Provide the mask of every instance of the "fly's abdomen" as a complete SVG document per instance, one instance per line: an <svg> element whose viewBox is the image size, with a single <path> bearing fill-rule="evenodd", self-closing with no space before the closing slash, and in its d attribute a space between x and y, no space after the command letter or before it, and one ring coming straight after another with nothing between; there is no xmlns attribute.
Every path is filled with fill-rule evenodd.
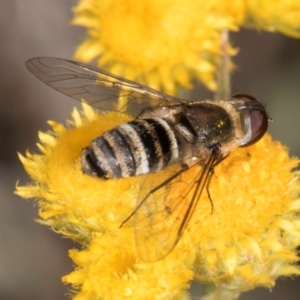
<svg viewBox="0 0 300 300"><path fill-rule="evenodd" d="M178 143L174 131L166 121L160 118L151 118L147 119L138 119L121 125L105 133L92 141L90 147L85 149L82 158L83 171L91 175L106 179L113 178L122 178L140 175L158 171L178 159Z"/></svg>

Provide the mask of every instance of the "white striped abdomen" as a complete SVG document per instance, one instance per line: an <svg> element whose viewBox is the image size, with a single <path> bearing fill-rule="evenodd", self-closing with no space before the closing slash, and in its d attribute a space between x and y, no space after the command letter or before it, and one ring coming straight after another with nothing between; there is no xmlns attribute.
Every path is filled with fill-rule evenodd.
<svg viewBox="0 0 300 300"><path fill-rule="evenodd" d="M160 170L172 162L178 161L178 140L175 135L174 130L166 121L160 118L149 118L147 119L138 119L118 126L93 140L89 148L85 148L82 158L83 171L91 175L106 179L113 178L121 178L139 175Z"/></svg>

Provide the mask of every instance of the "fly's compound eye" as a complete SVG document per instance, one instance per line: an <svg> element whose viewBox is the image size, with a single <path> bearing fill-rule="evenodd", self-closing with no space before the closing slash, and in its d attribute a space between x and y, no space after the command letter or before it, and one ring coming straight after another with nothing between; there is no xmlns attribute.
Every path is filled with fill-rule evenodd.
<svg viewBox="0 0 300 300"><path fill-rule="evenodd" d="M235 94L230 98L241 100L242 104L238 105L238 110L240 111L242 120L246 134L249 137L246 139L244 144L240 145L242 147L250 146L260 140L267 130L268 126L269 118L264 106L261 102L254 97L250 95L244 94Z"/></svg>

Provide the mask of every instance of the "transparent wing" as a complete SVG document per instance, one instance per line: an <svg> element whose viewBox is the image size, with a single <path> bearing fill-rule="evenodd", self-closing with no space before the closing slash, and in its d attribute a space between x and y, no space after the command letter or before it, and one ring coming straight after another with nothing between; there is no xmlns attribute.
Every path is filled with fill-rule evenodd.
<svg viewBox="0 0 300 300"><path fill-rule="evenodd" d="M197 162L185 172L179 165L168 167L165 172L169 173L167 181L161 179L163 172L148 175L145 180L141 189L141 193L135 215L135 229L136 243L139 256L142 260L150 262L159 260L163 258L172 251L184 232L193 213L209 177L210 171L217 159L217 155L213 152L202 169ZM166 174L162 177L166 178Z"/></svg>
<svg viewBox="0 0 300 300"><path fill-rule="evenodd" d="M109 73L103 70L97 69L87 65L67 60L47 57L40 57L31 59L26 62L27 69L43 82L56 90L77 100L84 101L97 108L103 110L112 110L127 113L136 116L145 106L160 106L177 105L181 103L187 103L188 101L170 96L143 85Z"/></svg>

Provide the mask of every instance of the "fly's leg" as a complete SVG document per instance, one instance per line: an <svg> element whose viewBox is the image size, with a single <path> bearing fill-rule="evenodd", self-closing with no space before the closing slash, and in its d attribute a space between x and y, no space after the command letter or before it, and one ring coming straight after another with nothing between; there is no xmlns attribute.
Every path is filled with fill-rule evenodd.
<svg viewBox="0 0 300 300"><path fill-rule="evenodd" d="M209 175L206 184L206 190L211 206L211 214L213 214L213 212L214 208L212 199L210 193L209 188L211 181L212 178L214 174L214 168L225 159L230 155L230 152L224 156L219 158L212 166L209 171ZM216 148L218 149L220 148ZM218 151L220 150L216 150Z"/></svg>
<svg viewBox="0 0 300 300"><path fill-rule="evenodd" d="M155 192L163 187L174 179L179 176L189 168L187 164L183 163L181 165L181 169L173 175L154 188L150 190L144 198L137 206L131 214L123 221L119 227L120 228L132 217L145 202L151 194ZM168 211L168 207L166 207L167 212Z"/></svg>

